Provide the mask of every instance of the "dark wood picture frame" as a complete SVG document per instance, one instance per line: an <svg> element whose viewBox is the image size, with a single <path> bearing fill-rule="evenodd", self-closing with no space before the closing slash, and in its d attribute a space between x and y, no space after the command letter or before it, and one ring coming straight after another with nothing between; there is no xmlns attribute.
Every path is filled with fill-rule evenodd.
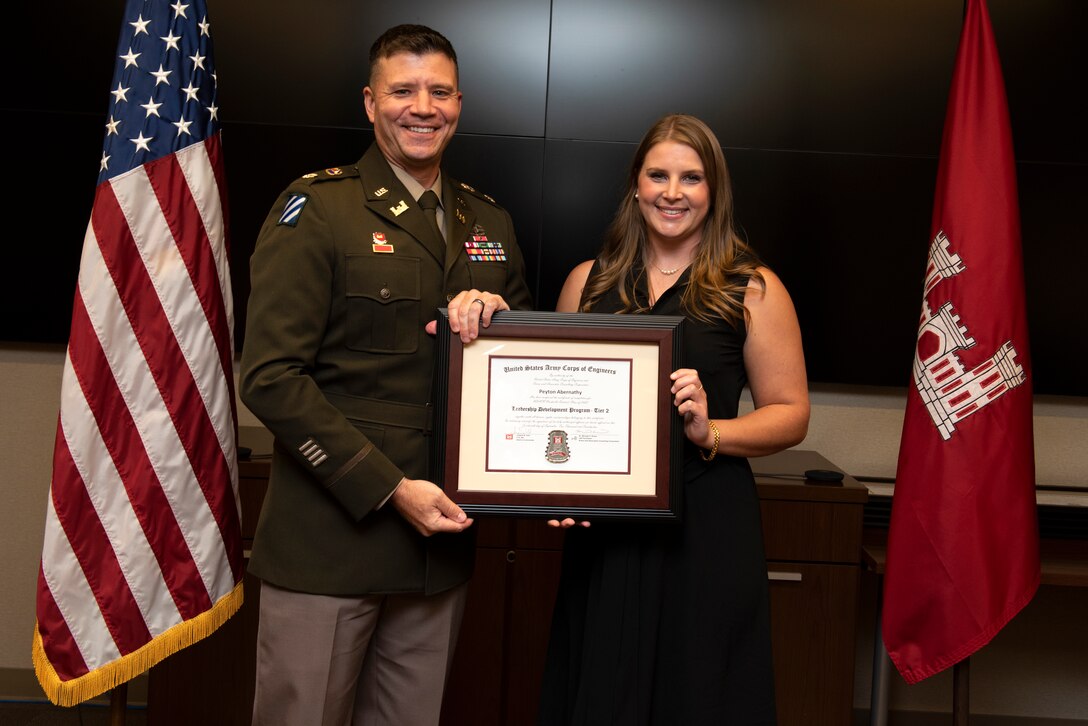
<svg viewBox="0 0 1088 726"><path fill-rule="evenodd" d="M450 497L471 515L494 515L548 518L553 517L668 520L679 518L682 498L680 477L683 436L681 417L676 414L668 384L668 374L682 366L680 340L683 318L675 316L625 315L507 311L498 312L471 347L503 342L544 341L554 345L561 358L564 343L595 343L614 348L619 359L625 347L651 345L656 348L656 390L632 390L632 396L652 397L643 402L653 411L652 422L639 421L639 429L649 429L646 437L628 442L631 448L651 447L656 453L653 465L613 476L628 478L653 494L550 492L546 486L526 491L524 473L497 474L489 470L486 476L518 477L521 481L516 491L480 491L461 486L463 445L462 418L466 347L449 328L447 310L439 309L434 392L434 424L432 433L430 471L434 480ZM539 474L538 479L564 475Z"/></svg>

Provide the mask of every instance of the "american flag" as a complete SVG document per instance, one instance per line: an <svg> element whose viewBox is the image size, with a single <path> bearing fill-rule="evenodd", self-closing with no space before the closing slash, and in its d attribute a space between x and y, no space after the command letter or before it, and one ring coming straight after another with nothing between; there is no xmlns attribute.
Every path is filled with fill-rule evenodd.
<svg viewBox="0 0 1088 726"><path fill-rule="evenodd" d="M220 191L225 189L210 25L204 1L129 0L122 20L95 200L84 240L64 373L38 590L33 659L40 684L53 703L72 706L134 677L174 652L210 634L241 605L243 565L239 517L233 373L233 317L224 206Z"/></svg>

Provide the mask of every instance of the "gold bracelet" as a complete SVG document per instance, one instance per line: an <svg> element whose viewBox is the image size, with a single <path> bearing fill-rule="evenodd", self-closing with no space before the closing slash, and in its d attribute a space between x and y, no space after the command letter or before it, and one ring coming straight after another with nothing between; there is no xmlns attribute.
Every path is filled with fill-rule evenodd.
<svg viewBox="0 0 1088 726"><path fill-rule="evenodd" d="M704 461L708 462L715 458L718 451L720 440L720 433L716 425L713 420L708 419L708 424L714 435L714 444L707 455L700 447L700 455Z"/></svg>

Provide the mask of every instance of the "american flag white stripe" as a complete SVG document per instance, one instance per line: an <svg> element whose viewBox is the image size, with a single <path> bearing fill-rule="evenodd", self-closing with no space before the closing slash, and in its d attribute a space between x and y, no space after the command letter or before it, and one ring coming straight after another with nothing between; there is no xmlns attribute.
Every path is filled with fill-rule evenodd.
<svg viewBox="0 0 1088 726"><path fill-rule="evenodd" d="M100 282L111 278L93 231L89 226L79 277L81 293L93 326L102 342L112 376L121 390L158 480L180 527L205 587L213 602L234 586L219 528L211 511L204 503L195 501L200 491L197 478L145 358L116 288ZM138 214L131 221L139 241L141 233L162 234L161 230L155 230ZM145 202L141 206L146 210L154 205ZM140 304L151 305L154 300L145 300ZM152 213L145 211L143 217L154 217ZM169 257L163 249L159 256ZM94 290L93 297L87 296L90 289Z"/></svg>
<svg viewBox="0 0 1088 726"><path fill-rule="evenodd" d="M182 620L160 569L145 565L156 558L124 488L113 484L121 480L111 457L102 455L107 449L78 382L68 380L62 386L63 397L61 425L73 462L85 485L90 499L116 553L127 583L139 607L148 628L154 636L163 632ZM73 376L70 357L66 362L65 378ZM73 577L82 577L81 571L68 573Z"/></svg>
<svg viewBox="0 0 1088 726"><path fill-rule="evenodd" d="M223 210L212 161L204 144L199 144L180 151L175 155L184 175L198 210L214 256L221 293L231 330L234 323L233 298L226 241Z"/></svg>
<svg viewBox="0 0 1088 726"><path fill-rule="evenodd" d="M48 501L43 556L43 571L48 587L70 630L84 662L93 669L96 665L117 659L120 655L100 610L95 607L80 607L82 603L94 602L94 595L82 572L81 567L58 517L51 496Z"/></svg>
<svg viewBox="0 0 1088 726"><path fill-rule="evenodd" d="M216 343L209 322L195 302L198 296L162 210L155 202L155 193L146 168L138 168L127 174L115 178L111 183L132 233L163 310L186 361L227 461L232 482L238 481L233 458L225 455L235 448L233 421L229 409L224 410L216 403L232 399L226 374L218 358L207 355L205 351L216 350ZM209 165L205 175L202 199L206 205L217 186ZM179 157L199 149L207 159L203 144L178 152ZM220 250L216 266L224 262L225 257ZM194 188L190 185L185 192L191 196ZM226 275L229 282L229 271L219 270ZM140 304L151 304L145 300Z"/></svg>

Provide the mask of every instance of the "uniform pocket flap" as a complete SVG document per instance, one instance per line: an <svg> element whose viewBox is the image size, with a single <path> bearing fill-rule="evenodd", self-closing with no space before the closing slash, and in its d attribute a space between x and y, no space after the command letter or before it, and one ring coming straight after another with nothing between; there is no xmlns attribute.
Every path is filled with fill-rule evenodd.
<svg viewBox="0 0 1088 726"><path fill-rule="evenodd" d="M346 255L346 293L349 298L366 298L382 304L408 300L415 301L420 300L419 258L360 255Z"/></svg>

